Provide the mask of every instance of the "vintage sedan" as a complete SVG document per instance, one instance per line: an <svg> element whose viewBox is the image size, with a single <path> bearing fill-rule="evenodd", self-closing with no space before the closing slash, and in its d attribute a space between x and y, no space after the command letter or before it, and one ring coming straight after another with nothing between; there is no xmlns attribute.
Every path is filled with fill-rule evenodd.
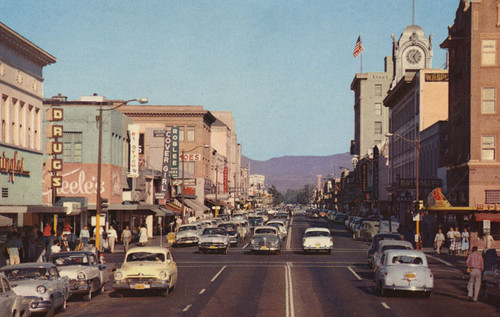
<svg viewBox="0 0 500 317"><path fill-rule="evenodd" d="M375 272L375 287L381 296L385 296L390 291L402 291L421 292L425 297L430 298L434 285L434 279L433 274L429 268L426 256L423 252L415 250L387 250L382 255L379 266Z"/></svg>
<svg viewBox="0 0 500 317"><path fill-rule="evenodd" d="M400 234L396 233L378 233L372 238L372 242L367 252L367 255L368 265L371 269L373 265L373 257L375 252L378 248L378 245L380 241L385 240L402 240L402 238Z"/></svg>
<svg viewBox="0 0 500 317"><path fill-rule="evenodd" d="M125 292L135 291L154 290L160 291L165 296L175 287L178 277L178 269L169 250L161 247L136 247L131 249L126 253L124 262L119 269L115 271L114 276L115 281L113 287L120 296Z"/></svg>
<svg viewBox="0 0 500 317"><path fill-rule="evenodd" d="M212 251L227 254L228 250L230 246L230 239L228 234L225 228L221 227L208 227L210 228L205 228L201 236L200 235L198 246L200 253L210 252Z"/></svg>
<svg viewBox="0 0 500 317"><path fill-rule="evenodd" d="M254 229L254 234L252 239L249 245L249 249L251 253L272 253L279 254L281 251L281 240L278 234L279 231L278 228L271 226L259 226Z"/></svg>
<svg viewBox="0 0 500 317"><path fill-rule="evenodd" d="M413 244L407 241L401 240L381 240L383 241L379 241L377 250L375 252L373 258L373 266L374 272L378 266L379 267L381 258L383 253L388 250L412 250L414 249Z"/></svg>
<svg viewBox="0 0 500 317"><path fill-rule="evenodd" d="M197 245L199 241L199 238L201 234L202 230L201 224L191 223L193 224L186 224L179 226L176 230L175 241L173 245L175 246L186 245Z"/></svg>
<svg viewBox="0 0 500 317"><path fill-rule="evenodd" d="M15 293L11 285L6 276L2 273L0 273L0 316L25 317L31 315L30 306L31 300L24 297Z"/></svg>
<svg viewBox="0 0 500 317"><path fill-rule="evenodd" d="M287 228L284 222L280 220L269 220L266 224L266 226L273 226L277 228L278 230L278 235L282 240L286 240L287 236L288 233Z"/></svg>
<svg viewBox="0 0 500 317"><path fill-rule="evenodd" d="M10 266L3 266L0 270L7 278L11 284L12 288L16 294L31 300L30 309L31 313L44 313L47 315L53 315L56 309L65 310L68 297L69 297L69 287L68 278L64 276L60 276L58 269L53 263L24 263Z"/></svg>
<svg viewBox="0 0 500 317"><path fill-rule="evenodd" d="M218 227L223 228L225 229L228 234L230 243L232 245L237 245L242 239L240 236L238 229L238 226L234 223L227 222L223 222L223 223L218 225Z"/></svg>
<svg viewBox="0 0 500 317"><path fill-rule="evenodd" d="M109 282L109 279L106 265L98 263L95 253L83 251L73 251L69 252L62 252L51 255L50 262L54 263L59 269L60 275L69 277L69 289L71 295L78 294L83 294L84 300L88 301L92 298L92 294L98 291L103 292L105 283Z"/></svg>
<svg viewBox="0 0 500 317"><path fill-rule="evenodd" d="M329 228L313 227L311 228L307 228L304 233L302 241L302 246L304 253L315 251L313 252L319 252L323 251L329 254L331 253L333 246L333 239L331 235Z"/></svg>

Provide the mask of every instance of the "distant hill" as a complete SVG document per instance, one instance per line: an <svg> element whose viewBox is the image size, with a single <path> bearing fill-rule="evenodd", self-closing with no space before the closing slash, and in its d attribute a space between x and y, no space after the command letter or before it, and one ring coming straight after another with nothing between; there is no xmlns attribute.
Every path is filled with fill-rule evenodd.
<svg viewBox="0 0 500 317"><path fill-rule="evenodd" d="M336 177L340 177L341 167L352 169L352 156L348 153L342 153L329 156L286 156L274 158L264 161L253 160L244 156L242 158L242 166L249 164L250 170L250 174L258 174L266 176L266 186L274 185L280 192L284 194L288 188L296 190L303 188L307 184L317 185L317 179L316 175L321 174L325 177L332 174Z"/></svg>

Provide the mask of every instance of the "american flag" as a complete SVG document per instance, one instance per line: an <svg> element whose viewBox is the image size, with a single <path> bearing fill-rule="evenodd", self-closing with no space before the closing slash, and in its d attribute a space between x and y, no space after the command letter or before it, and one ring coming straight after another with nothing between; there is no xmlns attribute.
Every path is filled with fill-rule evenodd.
<svg viewBox="0 0 500 317"><path fill-rule="evenodd" d="M362 45L361 39L359 35L355 46L354 49L353 55L355 58L363 52L364 48Z"/></svg>

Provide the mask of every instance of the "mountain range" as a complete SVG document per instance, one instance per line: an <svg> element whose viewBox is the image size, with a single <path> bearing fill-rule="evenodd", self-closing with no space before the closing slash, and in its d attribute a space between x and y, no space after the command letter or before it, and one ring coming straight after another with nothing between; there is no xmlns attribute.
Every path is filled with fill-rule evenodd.
<svg viewBox="0 0 500 317"><path fill-rule="evenodd" d="M289 189L297 190L301 189L307 184L317 185L317 175L323 175L323 177L327 177L331 175L335 177L340 177L341 169L345 168L352 169L352 156L347 153L336 154L328 156L289 156L277 157L264 161L253 160L242 155L242 167L249 167L249 175L255 174L264 175L266 188L274 185L278 191L284 194Z"/></svg>

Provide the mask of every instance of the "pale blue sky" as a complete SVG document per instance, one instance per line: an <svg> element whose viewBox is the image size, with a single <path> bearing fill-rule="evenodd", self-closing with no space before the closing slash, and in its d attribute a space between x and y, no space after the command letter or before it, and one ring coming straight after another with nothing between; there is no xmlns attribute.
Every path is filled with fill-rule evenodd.
<svg viewBox="0 0 500 317"><path fill-rule="evenodd" d="M206 110L233 111L238 139L242 146L243 154L253 159L262 160L287 155L328 155L347 152L354 132L353 111L353 94L349 87L355 74L360 71L360 58L353 58L352 53L357 37L361 34L365 50L363 54L363 72L383 71L383 57L392 54L391 33L398 38L405 27L411 24L412 0L330 0L280 1L276 0L218 1L192 0L170 1L122 0L46 0L4 0L0 6L0 21L57 58L58 62L44 69L44 96L49 97L61 93L71 100L96 93L111 99L128 99L146 96L152 105L202 105ZM445 61L445 51L438 46L447 37L447 26L452 24L460 0L415 0L415 23L423 28L427 36L433 32L433 67L441 68Z"/></svg>

